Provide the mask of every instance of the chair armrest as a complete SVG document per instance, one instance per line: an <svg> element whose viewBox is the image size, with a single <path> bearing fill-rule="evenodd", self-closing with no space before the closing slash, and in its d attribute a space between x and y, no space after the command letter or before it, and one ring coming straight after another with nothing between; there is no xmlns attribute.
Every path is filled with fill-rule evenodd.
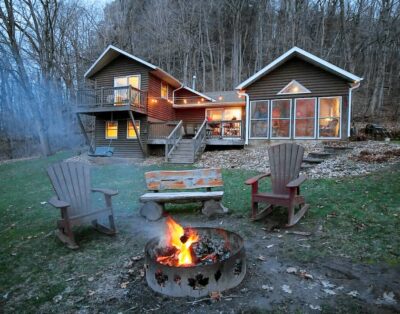
<svg viewBox="0 0 400 314"><path fill-rule="evenodd" d="M297 187L301 185L307 178L307 176L303 174L304 175L301 175L296 179L288 183L286 187L291 188Z"/></svg>
<svg viewBox="0 0 400 314"><path fill-rule="evenodd" d="M64 201L57 199L57 197L52 197L48 202L48 203L57 208L62 208L69 207L70 205L70 204Z"/></svg>
<svg viewBox="0 0 400 314"><path fill-rule="evenodd" d="M245 181L246 186L247 185L251 185L257 182L261 179L265 177L269 176L272 174L269 172L262 174L249 179Z"/></svg>
<svg viewBox="0 0 400 314"><path fill-rule="evenodd" d="M114 196L118 194L119 192L116 190L107 189L97 188L91 188L92 192L99 192L104 194L105 195L110 196Z"/></svg>

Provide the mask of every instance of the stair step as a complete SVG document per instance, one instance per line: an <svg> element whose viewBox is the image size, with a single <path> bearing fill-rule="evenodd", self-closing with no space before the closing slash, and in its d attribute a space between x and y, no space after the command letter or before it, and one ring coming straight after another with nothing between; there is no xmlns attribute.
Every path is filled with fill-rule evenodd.
<svg viewBox="0 0 400 314"><path fill-rule="evenodd" d="M315 158L326 159L332 156L333 154L334 156L334 153L326 152L310 152L308 155L309 158Z"/></svg>
<svg viewBox="0 0 400 314"><path fill-rule="evenodd" d="M305 158L304 157L303 162L307 163L318 164L323 162L324 160L325 159L317 158Z"/></svg>
<svg viewBox="0 0 400 314"><path fill-rule="evenodd" d="M191 164L195 162L193 160L189 160L173 159L169 159L168 163L169 161L169 163L180 164Z"/></svg>

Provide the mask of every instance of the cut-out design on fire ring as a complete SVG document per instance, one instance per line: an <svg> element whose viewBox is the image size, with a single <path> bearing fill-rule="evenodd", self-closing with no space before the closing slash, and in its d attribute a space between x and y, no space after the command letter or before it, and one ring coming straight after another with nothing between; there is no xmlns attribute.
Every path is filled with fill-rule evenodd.
<svg viewBox="0 0 400 314"><path fill-rule="evenodd" d="M168 276L165 274L164 274L162 270L157 270L155 273L155 278L158 284L163 287L165 286L165 282L168 280Z"/></svg>
<svg viewBox="0 0 400 314"><path fill-rule="evenodd" d="M242 265L243 267L242 260L238 259L236 259L234 266L234 271L233 269L234 275L238 276L242 271Z"/></svg>
<svg viewBox="0 0 400 314"><path fill-rule="evenodd" d="M217 283L220 278L222 274L220 270L218 270L214 275L215 281L216 279Z"/></svg>
<svg viewBox="0 0 400 314"><path fill-rule="evenodd" d="M203 274L198 274L194 277L196 278L188 278L188 285L193 288L193 290L197 289L201 289L205 287L209 283L209 279L208 277L204 277Z"/></svg>
<svg viewBox="0 0 400 314"><path fill-rule="evenodd" d="M175 275L174 278L174 282L178 284L179 286L181 283L181 277L179 275Z"/></svg>

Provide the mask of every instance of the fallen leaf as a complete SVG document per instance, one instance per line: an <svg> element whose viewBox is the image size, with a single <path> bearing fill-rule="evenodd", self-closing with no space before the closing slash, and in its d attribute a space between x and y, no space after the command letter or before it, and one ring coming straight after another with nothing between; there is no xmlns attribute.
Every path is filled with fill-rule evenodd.
<svg viewBox="0 0 400 314"><path fill-rule="evenodd" d="M282 288L283 291L290 294L292 293L292 289L291 291L290 286L286 285L283 285Z"/></svg>
<svg viewBox="0 0 400 314"><path fill-rule="evenodd" d="M88 293L89 296L91 296L95 294L96 292L92 290L89 290Z"/></svg>
<svg viewBox="0 0 400 314"><path fill-rule="evenodd" d="M274 287L272 286L266 285L262 285L262 289L265 290L270 291L274 290Z"/></svg>
<svg viewBox="0 0 400 314"><path fill-rule="evenodd" d="M393 292L384 292L383 295L383 299L388 303L392 304L396 304L398 302L395 300L395 296Z"/></svg>
<svg viewBox="0 0 400 314"><path fill-rule="evenodd" d="M321 280L321 284L322 284L324 288L334 288L335 286L335 285L330 283L330 282L325 280Z"/></svg>
<svg viewBox="0 0 400 314"><path fill-rule="evenodd" d="M89 277L87 280L90 282L94 281L94 277Z"/></svg>
<svg viewBox="0 0 400 314"><path fill-rule="evenodd" d="M44 205L48 203L45 201L40 202L41 205Z"/></svg>
<svg viewBox="0 0 400 314"><path fill-rule="evenodd" d="M286 270L286 272L290 274L294 274L297 273L297 268L295 267L288 267Z"/></svg>
<svg viewBox="0 0 400 314"><path fill-rule="evenodd" d="M296 231L292 230L288 230L286 231L285 232L285 233L290 234L300 235L305 236L310 236L311 234L311 232Z"/></svg>
<svg viewBox="0 0 400 314"><path fill-rule="evenodd" d="M134 269L130 269L126 272L130 275L132 275L136 272L135 271Z"/></svg>
<svg viewBox="0 0 400 314"><path fill-rule="evenodd" d="M65 280L67 282L74 280L74 277L72 277Z"/></svg>
<svg viewBox="0 0 400 314"><path fill-rule="evenodd" d="M273 247L274 245L275 244L271 244L267 246L268 249Z"/></svg>
<svg viewBox="0 0 400 314"><path fill-rule="evenodd" d="M133 261L129 260L131 261L129 261L124 264L124 268L131 268L133 265Z"/></svg>
<svg viewBox="0 0 400 314"><path fill-rule="evenodd" d="M313 278L314 277L310 274L306 272L308 271L304 270L300 270L299 272L299 276L303 278L312 280Z"/></svg>
<svg viewBox="0 0 400 314"><path fill-rule="evenodd" d="M123 289L126 289L129 283L128 281L126 282L121 283L120 287Z"/></svg>
<svg viewBox="0 0 400 314"><path fill-rule="evenodd" d="M216 300L217 301L221 300L222 296L221 292L217 291L212 292L210 293L210 297L212 300Z"/></svg>
<svg viewBox="0 0 400 314"><path fill-rule="evenodd" d="M256 258L261 261L265 261L267 258L265 256L261 255L260 255Z"/></svg>
<svg viewBox="0 0 400 314"><path fill-rule="evenodd" d="M141 268L143 269L140 269L140 276L143 277L145 276L145 268Z"/></svg>
<svg viewBox="0 0 400 314"><path fill-rule="evenodd" d="M353 297L357 297L359 295L358 291L354 290L351 291L346 294Z"/></svg>
<svg viewBox="0 0 400 314"><path fill-rule="evenodd" d="M330 289L323 289L324 292L329 295L336 295L336 292Z"/></svg>
<svg viewBox="0 0 400 314"><path fill-rule="evenodd" d="M142 255L138 255L130 258L132 259L130 260L134 261L138 261L142 259L144 257Z"/></svg>

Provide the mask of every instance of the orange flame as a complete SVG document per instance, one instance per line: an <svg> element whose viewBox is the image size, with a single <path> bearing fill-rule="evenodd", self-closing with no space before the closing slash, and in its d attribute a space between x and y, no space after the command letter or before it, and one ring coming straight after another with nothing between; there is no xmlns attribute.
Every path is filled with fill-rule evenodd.
<svg viewBox="0 0 400 314"><path fill-rule="evenodd" d="M193 264L193 260L191 248L192 244L198 241L199 237L195 231L191 229L185 229L180 225L174 221L171 217L167 217L166 223L167 225L167 245L172 246L176 248L176 253L171 256L161 256L157 257L157 261L163 264L174 266L187 266Z"/></svg>

